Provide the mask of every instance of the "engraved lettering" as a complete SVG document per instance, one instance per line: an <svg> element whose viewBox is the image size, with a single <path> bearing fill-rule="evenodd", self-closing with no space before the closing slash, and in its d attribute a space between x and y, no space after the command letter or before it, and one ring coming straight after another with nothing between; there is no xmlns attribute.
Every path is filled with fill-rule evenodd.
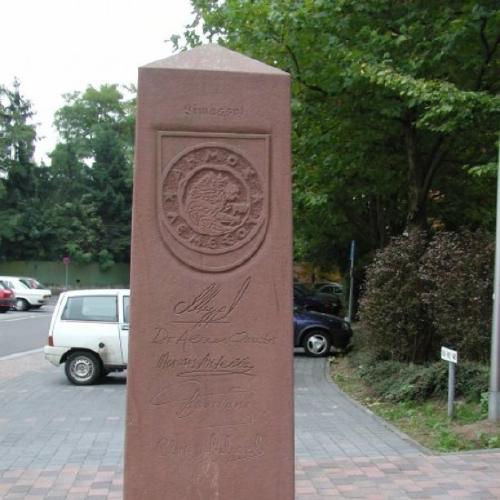
<svg viewBox="0 0 500 500"><path fill-rule="evenodd" d="M231 166L235 166L238 162L238 158L237 157L233 155L229 155L227 159L227 163Z"/></svg>
<svg viewBox="0 0 500 500"><path fill-rule="evenodd" d="M239 239L243 239L246 236L247 232L246 228L240 228L237 232L237 236Z"/></svg>
<svg viewBox="0 0 500 500"><path fill-rule="evenodd" d="M151 342L154 343L161 344L165 343L169 343L175 339L177 337L169 335L167 331L163 328L157 327L155 330L155 334Z"/></svg>
<svg viewBox="0 0 500 500"><path fill-rule="evenodd" d="M183 236L188 233L188 228L187 226L183 224L179 224L177 227L177 231L179 235Z"/></svg>
<svg viewBox="0 0 500 500"><path fill-rule="evenodd" d="M167 214L167 220L169 220L171 222L175 222L178 216L178 214L174 212L170 212L168 213Z"/></svg>
<svg viewBox="0 0 500 500"><path fill-rule="evenodd" d="M208 163L213 162L217 163L218 161L218 156L217 151L212 151L208 150L206 156L206 162Z"/></svg>
<svg viewBox="0 0 500 500"><path fill-rule="evenodd" d="M156 368L166 371L176 371L176 376L181 377L206 376L239 375L254 376L254 365L251 361L249 356L239 357L232 357L224 355L214 356L208 353L201 357L188 356L180 357L175 357L168 351L161 354L156 364Z"/></svg>
<svg viewBox="0 0 500 500"><path fill-rule="evenodd" d="M190 104L186 104L183 108L183 112L185 116L202 115L200 116L207 115L216 116L224 118L229 117L239 117L243 115L244 111L243 107L239 106L230 106L213 104L207 105Z"/></svg>
<svg viewBox="0 0 500 500"><path fill-rule="evenodd" d="M184 318L179 322L185 322L192 323L199 326L208 324L221 322L226 319L237 307L245 295L251 282L251 278L247 277L242 284L232 299L228 302L220 299L222 287L214 283L210 284L192 299L184 300L177 302L172 309L177 316L191 315L192 319Z"/></svg>
<svg viewBox="0 0 500 500"><path fill-rule="evenodd" d="M212 392L205 391L200 383L196 381L188 381L169 385L162 389L151 398L152 405L159 407L170 406L175 408L175 414L177 418L183 419L202 412L218 410L223 413L232 415L243 410L249 410L254 393L243 387L232 387L227 390Z"/></svg>
<svg viewBox="0 0 500 500"><path fill-rule="evenodd" d="M188 346L201 345L209 345L247 344L267 346L276 344L277 340L277 336L270 332L254 334L245 330L241 331L233 332L222 334L194 333L191 331L187 330L179 334L172 334L166 328L157 327L151 342L157 344L174 345L178 345L182 346L183 350L187 350Z"/></svg>
<svg viewBox="0 0 500 500"><path fill-rule="evenodd" d="M260 344L264 345L275 344L277 337L267 333L261 336L257 335L253 335L245 331L241 331L231 334L230 338L230 342L249 344Z"/></svg>
<svg viewBox="0 0 500 500"><path fill-rule="evenodd" d="M225 462L252 460L258 459L265 455L265 445L264 436L257 432L247 436L239 436L229 431L224 432L213 432L209 434L205 440L201 443L185 440L181 438L168 436L161 437L156 444L156 448L159 456L163 458L171 458L173 457L182 461L203 461L209 459Z"/></svg>
<svg viewBox="0 0 500 500"><path fill-rule="evenodd" d="M224 458L228 460L235 461L261 457L264 453L263 444L263 436L257 433L250 439L246 440L242 439L240 440L229 434L224 434L222 435L213 433L210 437L209 442L209 448L207 451L210 456Z"/></svg>
<svg viewBox="0 0 500 500"><path fill-rule="evenodd" d="M183 457L191 456L193 450L188 443L182 443L179 439L173 438L161 438L157 444L158 453L162 457L170 456Z"/></svg>

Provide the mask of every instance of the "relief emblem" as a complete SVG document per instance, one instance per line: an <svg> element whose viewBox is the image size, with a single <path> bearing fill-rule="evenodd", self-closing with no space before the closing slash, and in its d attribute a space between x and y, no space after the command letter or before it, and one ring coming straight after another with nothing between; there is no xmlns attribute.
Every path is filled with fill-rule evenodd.
<svg viewBox="0 0 500 500"><path fill-rule="evenodd" d="M214 271L226 270L236 266L248 258L256 249L262 239L267 221L267 187L255 165L248 159L244 153L229 145L212 142L186 148L178 154L162 169L159 186L159 219L164 240L177 257L191 265L203 270ZM252 242L255 238L259 240L257 244ZM200 259L196 254L206 256Z"/></svg>

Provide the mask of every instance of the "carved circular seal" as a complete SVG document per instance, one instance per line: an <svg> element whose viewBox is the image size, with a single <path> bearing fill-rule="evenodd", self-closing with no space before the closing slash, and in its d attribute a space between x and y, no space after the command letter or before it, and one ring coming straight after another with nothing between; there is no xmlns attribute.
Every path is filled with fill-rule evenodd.
<svg viewBox="0 0 500 500"><path fill-rule="evenodd" d="M164 220L169 231L176 240L186 247L201 253L210 254L222 254L241 247L250 241L259 230L265 220L264 205L264 193L261 180L255 168L242 154L223 146L214 146L196 147L179 156L167 167L161 186Z"/></svg>

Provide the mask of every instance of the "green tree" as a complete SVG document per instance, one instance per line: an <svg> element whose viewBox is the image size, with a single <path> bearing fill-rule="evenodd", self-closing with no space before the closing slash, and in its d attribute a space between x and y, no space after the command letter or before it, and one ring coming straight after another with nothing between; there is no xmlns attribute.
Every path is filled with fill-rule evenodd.
<svg viewBox="0 0 500 500"><path fill-rule="evenodd" d="M15 79L11 89L3 85L0 85L0 172L7 176L20 165L26 165L32 163L35 146L36 134L36 126L32 123L33 113L30 101L26 99L21 95L20 88L20 82Z"/></svg>
<svg viewBox="0 0 500 500"><path fill-rule="evenodd" d="M35 258L43 255L43 244L45 222L43 216L43 206L47 201L49 187L48 170L45 166L37 166L33 158L36 140L36 126L33 122L33 112L30 101L21 94L20 84L16 79L11 88L0 86L0 199L2 199L2 224L0 228L0 258L4 259Z"/></svg>
<svg viewBox="0 0 500 500"><path fill-rule="evenodd" d="M418 0L395 2L391 0L238 0L192 0L196 18L184 33L184 45L200 44L199 29L208 38L291 72L293 79L293 134L296 247L301 257L326 260L346 248L350 239L357 239L366 252L386 244L390 237L406 228L427 228L430 223L476 225L482 221L470 200L478 201L477 193L484 189L486 211L492 211L493 187L467 175L466 170L495 162L496 132L500 113L499 82L500 7L497 0L454 0L443 3ZM179 36L172 39L178 46L182 43Z"/></svg>
<svg viewBox="0 0 500 500"><path fill-rule="evenodd" d="M97 89L90 86L83 92L75 92L65 96L66 104L56 112L55 123L61 139L52 153L52 180L61 205L71 210L67 217L63 217L60 210L56 212L60 221L66 219L65 231L61 233L62 247L76 259L98 261L104 268L115 262L127 262L130 254L130 230L133 140L135 103L134 88L124 89L133 96L127 99L117 85L104 85ZM77 218L86 214L86 218L76 223Z"/></svg>

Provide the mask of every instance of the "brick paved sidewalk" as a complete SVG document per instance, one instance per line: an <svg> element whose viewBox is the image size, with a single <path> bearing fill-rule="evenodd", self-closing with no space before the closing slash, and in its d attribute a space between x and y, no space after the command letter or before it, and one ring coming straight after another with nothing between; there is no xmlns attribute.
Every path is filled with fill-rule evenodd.
<svg viewBox="0 0 500 500"><path fill-rule="evenodd" d="M91 387L75 387L66 382L63 372L52 367L44 361L40 352L22 358L0 361L0 499L122 499L125 378L119 375L110 377L105 383ZM327 498L460 498L481 499L500 498L500 452L469 453L441 456L427 454L410 440L395 433L378 419L350 401L327 378L324 360L309 359L296 354L296 500L317 500Z"/></svg>

